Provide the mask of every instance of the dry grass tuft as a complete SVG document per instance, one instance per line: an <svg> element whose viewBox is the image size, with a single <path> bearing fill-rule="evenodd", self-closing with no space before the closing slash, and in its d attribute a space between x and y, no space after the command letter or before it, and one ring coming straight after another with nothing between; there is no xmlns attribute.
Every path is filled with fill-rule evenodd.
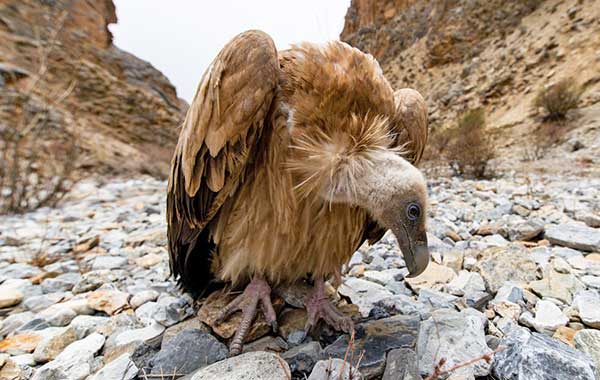
<svg viewBox="0 0 600 380"><path fill-rule="evenodd" d="M579 103L582 91L572 78L566 78L550 86L540 89L534 101L534 106L538 108L543 108L545 112L544 120L549 120L556 121L565 119L567 114L571 110L576 109Z"/></svg>

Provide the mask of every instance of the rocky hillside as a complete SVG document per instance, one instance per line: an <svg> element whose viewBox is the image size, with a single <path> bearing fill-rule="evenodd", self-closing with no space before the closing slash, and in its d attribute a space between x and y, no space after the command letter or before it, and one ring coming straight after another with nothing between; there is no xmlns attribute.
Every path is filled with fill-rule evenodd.
<svg viewBox="0 0 600 380"><path fill-rule="evenodd" d="M114 3L110 0L83 0L79 1L53 0L2 0L0 4L0 122L0 130L22 129L36 118L34 124L44 124L43 130L36 138L44 141L45 147L52 142L54 150L74 141L82 152L77 160L77 167L103 173L146 173L162 176L166 174L177 135L177 127L187 107L184 101L178 98L175 89L162 74L148 63L114 46L108 25L117 22ZM42 160L41 165L50 164Z"/></svg>
<svg viewBox="0 0 600 380"><path fill-rule="evenodd" d="M522 157L527 146L536 143L531 140L541 123L538 111L531 105L538 90L565 78L570 78L583 89L579 110L570 115L563 141L579 140L578 153L565 157L562 148L556 155L562 160L570 160L581 168L583 162L597 163L599 151L600 83L600 7L597 0L513 0L509 1L457 0L353 0L347 14L341 38L351 44L371 53L379 59L386 75L395 87L414 87L424 94L429 103L431 124L434 129L454 123L458 115L470 109L484 106L492 133L503 156Z"/></svg>

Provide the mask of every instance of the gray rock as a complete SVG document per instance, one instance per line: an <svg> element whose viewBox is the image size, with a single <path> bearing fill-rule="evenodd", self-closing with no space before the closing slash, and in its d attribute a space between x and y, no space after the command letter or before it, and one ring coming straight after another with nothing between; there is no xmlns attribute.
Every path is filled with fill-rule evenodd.
<svg viewBox="0 0 600 380"><path fill-rule="evenodd" d="M341 295L349 297L353 304L356 304L359 308L360 313L365 317L367 317L376 304L380 301L393 295L391 292L381 285L366 280L350 277L352 278L347 278L339 288L338 291Z"/></svg>
<svg viewBox="0 0 600 380"><path fill-rule="evenodd" d="M511 245L507 247L491 248L483 252L483 258L475 266L475 270L480 273L486 284L487 289L492 293L496 293L507 281L511 281L519 283L525 283L536 279L536 273L537 265L531 258L527 250L518 245Z"/></svg>
<svg viewBox="0 0 600 380"><path fill-rule="evenodd" d="M573 304L573 308L577 310L582 321L588 326L595 328L600 328L600 297L597 292L591 291L580 291L575 297Z"/></svg>
<svg viewBox="0 0 600 380"><path fill-rule="evenodd" d="M77 294L95 290L96 289L105 284L124 279L127 277L127 273L123 270L110 270L106 269L104 270L95 270L87 272L83 274L81 280L76 284L72 290L73 294Z"/></svg>
<svg viewBox="0 0 600 380"><path fill-rule="evenodd" d="M507 230L509 240L514 241L526 241L530 240L539 235L544 231L544 225L538 220L531 219L520 223L509 226Z"/></svg>
<svg viewBox="0 0 600 380"><path fill-rule="evenodd" d="M584 380L594 380L594 365L591 359L586 355L557 340L542 334L536 333L531 334L527 329L517 327L510 330L508 336L501 340L500 345L504 345L508 348L494 355L492 373L497 380L551 380L555 379Z"/></svg>
<svg viewBox="0 0 600 380"><path fill-rule="evenodd" d="M311 342L294 347L282 354L282 358L287 362L293 374L301 378L305 375L310 374L316 363L324 357L323 351L319 343L315 342Z"/></svg>
<svg viewBox="0 0 600 380"><path fill-rule="evenodd" d="M152 342L159 339L165 328L158 323L154 322L154 323L145 327L136 329L127 329L113 334L108 337L104 350L105 356L113 355L116 353L130 352L131 354L140 344L145 343Z"/></svg>
<svg viewBox="0 0 600 380"><path fill-rule="evenodd" d="M72 343L68 346L53 360L40 367L35 373L32 380L78 380L85 379L93 370L94 360L94 356L103 346L105 339L101 334L94 333L84 339Z"/></svg>
<svg viewBox="0 0 600 380"><path fill-rule="evenodd" d="M77 315L71 308L63 304L55 304L40 312L38 316L44 319L52 326L65 326L69 324Z"/></svg>
<svg viewBox="0 0 600 380"><path fill-rule="evenodd" d="M132 308L136 309L147 302L154 301L158 300L159 294L157 291L151 290L146 290L140 292L133 295L129 302Z"/></svg>
<svg viewBox="0 0 600 380"><path fill-rule="evenodd" d="M574 344L577 349L585 353L594 361L596 368L596 380L600 379L600 331L596 330L588 329L578 331L575 335L574 340Z"/></svg>
<svg viewBox="0 0 600 380"><path fill-rule="evenodd" d="M399 294L382 300L377 303L377 307L378 305L391 314L416 315L423 319L429 318L430 312L430 307L422 302L414 299L408 295Z"/></svg>
<svg viewBox="0 0 600 380"><path fill-rule="evenodd" d="M221 361L208 366L201 369L190 377L190 380L263 380L286 379L289 375L290 371L289 367L285 361L281 361L276 354L265 352L250 352Z"/></svg>
<svg viewBox="0 0 600 380"><path fill-rule="evenodd" d="M226 346L210 334L200 330L194 329L187 329L180 332L165 344L154 358L150 360L151 374L171 373L176 372L176 373L187 374L211 364L224 359L228 356L228 350Z"/></svg>
<svg viewBox="0 0 600 380"><path fill-rule="evenodd" d="M322 360L317 363L308 379L309 380L327 380L331 379L342 380L362 380L362 375L357 369L340 359L332 359L328 360Z"/></svg>
<svg viewBox="0 0 600 380"><path fill-rule="evenodd" d="M33 277L41 273L41 271L38 267L31 265L27 264L15 263L16 264L11 264L0 269L0 284L9 279L25 279Z"/></svg>
<svg viewBox="0 0 600 380"><path fill-rule="evenodd" d="M28 297L21 303L25 308L34 312L39 312L61 301L65 297L66 293L60 292Z"/></svg>
<svg viewBox="0 0 600 380"><path fill-rule="evenodd" d="M94 332L98 332L97 330L108 324L110 321L110 317L97 316L79 315L72 320L69 326L74 329L78 340L85 337Z"/></svg>
<svg viewBox="0 0 600 380"><path fill-rule="evenodd" d="M541 297L547 297L557 299L564 303L569 304L571 303L575 294L580 290L584 289L585 287L581 281L573 274L569 273L561 273L557 271L554 264L544 269L544 278L541 280L533 281L529 284L532 291Z"/></svg>
<svg viewBox="0 0 600 380"><path fill-rule="evenodd" d="M34 319L34 313L27 311L24 312L12 314L7 317L2 321L0 329L0 336L7 336L12 333L18 329L22 326Z"/></svg>
<svg viewBox="0 0 600 380"><path fill-rule="evenodd" d="M600 276L595 276L590 275L586 276L581 276L581 281L589 288L600 289Z"/></svg>
<svg viewBox="0 0 600 380"><path fill-rule="evenodd" d="M446 308L455 309L455 303L459 299L456 296L442 292L437 291L432 289L422 288L419 292L418 301L427 306L431 310L442 308Z"/></svg>
<svg viewBox="0 0 600 380"><path fill-rule="evenodd" d="M392 268L394 269L388 269L381 271L365 271L363 275L364 279L385 286L390 283L395 282L401 281L404 277L407 271L402 269Z"/></svg>
<svg viewBox="0 0 600 380"><path fill-rule="evenodd" d="M413 350L406 348L401 349L395 349L390 351L387 356L385 371L382 380L422 380L419 371L417 363L417 355Z"/></svg>
<svg viewBox="0 0 600 380"><path fill-rule="evenodd" d="M91 264L91 270L95 271L100 270L121 269L128 264L128 258L120 256L104 255L106 256L98 256L94 258Z"/></svg>
<svg viewBox="0 0 600 380"><path fill-rule="evenodd" d="M539 300L536 305L536 310L535 317L533 321L533 327L539 332L551 335L561 326L566 326L569 320L554 303L546 300Z"/></svg>
<svg viewBox="0 0 600 380"><path fill-rule="evenodd" d="M100 369L100 370L93 375L87 378L86 380L130 380L134 379L138 372L138 369L134 362L131 360L130 355L126 353L113 360Z"/></svg>
<svg viewBox="0 0 600 380"><path fill-rule="evenodd" d="M361 373L368 379L380 376L384 370L386 357L385 353L392 349L413 347L416 340L416 336L420 320L419 316L408 316L398 315L392 317L368 322L357 325L355 329L356 332L354 346L356 352L364 351L364 355L361 362ZM344 335L325 348L325 356L343 359L345 355L349 340L348 335Z"/></svg>
<svg viewBox="0 0 600 380"><path fill-rule="evenodd" d="M486 344L484 326L481 318L468 313L445 309L433 311L432 317L421 324L418 337L417 346L419 368L421 375L431 375L436 364L442 358L447 358L446 366L450 367L457 364L479 356L490 351ZM475 363L472 367L476 376L487 376L490 368L489 362L481 361Z"/></svg>
<svg viewBox="0 0 600 380"><path fill-rule="evenodd" d="M187 299L183 297L164 296L164 297L159 298L157 302L146 302L137 309L135 313L138 318L146 323L151 323L152 321L156 321L167 327L182 321L193 314L193 310L188 303Z"/></svg>
<svg viewBox="0 0 600 380"><path fill-rule="evenodd" d="M72 290L75 285L81 280L81 275L78 273L65 273L53 278L48 278L44 280L41 284L42 291L45 293L50 293L63 292Z"/></svg>
<svg viewBox="0 0 600 380"><path fill-rule="evenodd" d="M496 295L492 301L492 304L498 304L505 301L510 302L517 304L523 301L523 289L517 284L512 282L508 282L498 289L498 291Z"/></svg>
<svg viewBox="0 0 600 380"><path fill-rule="evenodd" d="M457 277L452 280L447 286L451 293L456 294L451 291L454 290L460 290L461 294L460 295L477 292L483 292L486 290L485 285L483 279L479 273L462 270L459 272Z"/></svg>
<svg viewBox="0 0 600 380"><path fill-rule="evenodd" d="M553 244L560 245L584 251L600 251L600 229L592 228L582 223L569 223L550 227L546 230L545 237L547 239Z"/></svg>

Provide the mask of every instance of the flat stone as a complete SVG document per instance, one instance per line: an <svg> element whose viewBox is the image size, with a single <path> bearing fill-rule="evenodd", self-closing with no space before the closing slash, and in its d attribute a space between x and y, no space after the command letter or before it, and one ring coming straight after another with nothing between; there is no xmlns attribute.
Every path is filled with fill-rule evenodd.
<svg viewBox="0 0 600 380"><path fill-rule="evenodd" d="M165 344L154 358L150 360L151 374L172 373L188 374L198 369L227 358L228 354L228 350L226 346L210 334L201 330L193 329L187 329L180 332L171 339Z"/></svg>
<svg viewBox="0 0 600 380"><path fill-rule="evenodd" d="M583 251L600 251L600 229L593 228L588 226L583 223L569 223L553 226L547 229L545 233L545 238L553 244L560 245Z"/></svg>
<svg viewBox="0 0 600 380"><path fill-rule="evenodd" d="M573 301L573 306L578 312L583 323L592 328L600 328L600 297L597 292L589 291L580 291L575 297Z"/></svg>
<svg viewBox="0 0 600 380"><path fill-rule="evenodd" d="M142 328L134 329L127 329L117 333L110 335L105 345L104 352L105 357L117 357L124 353L133 353L137 347L144 343L152 342L160 338L165 328L157 322Z"/></svg>
<svg viewBox="0 0 600 380"><path fill-rule="evenodd" d="M456 251L455 250L444 253L443 258L443 265L448 267L452 269L457 273L462 269L464 255L462 251Z"/></svg>
<svg viewBox="0 0 600 380"><path fill-rule="evenodd" d="M10 307L19 304L23 298L23 294L20 290L16 289L3 289L0 286L0 309Z"/></svg>
<svg viewBox="0 0 600 380"><path fill-rule="evenodd" d="M486 290L485 284L483 279L479 273L462 270L458 274L458 276L451 281L448 285L448 289L456 289L460 290L463 294L477 292L482 292Z"/></svg>
<svg viewBox="0 0 600 380"><path fill-rule="evenodd" d="M420 319L425 319L429 317L431 307L419 300L415 300L413 297L401 294L395 295L388 298L384 299L376 304L381 307L391 314L414 315L419 316ZM421 293L424 293L425 289L421 289Z"/></svg>
<svg viewBox="0 0 600 380"><path fill-rule="evenodd" d="M583 276L581 277L581 281L589 288L597 289L600 290L600 277L596 276L586 275L588 276Z"/></svg>
<svg viewBox="0 0 600 380"><path fill-rule="evenodd" d="M366 280L354 278L347 278L338 289L338 292L342 295L349 298L355 304L359 307L359 310L363 317L368 317L371 311L378 302L393 295L391 292L381 285Z"/></svg>
<svg viewBox="0 0 600 380"><path fill-rule="evenodd" d="M288 378L290 371L289 366L275 354L266 352L250 352L215 363L201 369L190 377L190 380L265 380L284 379Z"/></svg>
<svg viewBox="0 0 600 380"><path fill-rule="evenodd" d="M161 256L156 254L151 253L144 256L140 257L135 260L136 265L137 265L144 268L149 268L155 265L156 265L162 261L162 257Z"/></svg>
<svg viewBox="0 0 600 380"><path fill-rule="evenodd" d="M73 319L69 325L76 333L77 339L81 339L98 330L109 323L110 319L109 317L97 316L79 315Z"/></svg>
<svg viewBox="0 0 600 380"><path fill-rule="evenodd" d="M23 300L23 306L27 309L34 312L39 312L59 302L64 299L66 293L62 292L56 292L58 293L53 293L36 296L27 297L27 298Z"/></svg>
<svg viewBox="0 0 600 380"><path fill-rule="evenodd" d="M311 342L294 347L282 354L282 358L287 362L291 370L294 375L301 378L305 375L308 376L318 361L324 358L323 350L318 342Z"/></svg>
<svg viewBox="0 0 600 380"><path fill-rule="evenodd" d="M387 355L385 370L382 380L422 380L419 371L417 363L417 354L411 349L403 348L401 349L395 349L390 351Z"/></svg>
<svg viewBox="0 0 600 380"><path fill-rule="evenodd" d="M27 311L24 312L12 314L6 317L0 324L0 336L7 336L15 331L25 324L33 320L35 316L32 312Z"/></svg>
<svg viewBox="0 0 600 380"><path fill-rule="evenodd" d="M534 328L539 332L551 335L560 327L565 326L569 321L569 320L554 303L544 300L539 300L536 305L536 311L533 323Z"/></svg>
<svg viewBox="0 0 600 380"><path fill-rule="evenodd" d="M429 307L430 310L433 310L441 308L448 308L453 309L455 308L455 304L458 300L458 297L450 294L434 290L424 288L419 291L419 295L417 300L423 304ZM426 317L429 318L430 314Z"/></svg>
<svg viewBox="0 0 600 380"><path fill-rule="evenodd" d="M521 307L517 304L513 303L509 301L503 301L494 304L493 309L499 316L506 318L510 318L514 320L518 320L521 313Z"/></svg>
<svg viewBox="0 0 600 380"><path fill-rule="evenodd" d="M340 359L331 359L327 360L322 360L317 362L311 374L308 378L308 380L321 380L325 379L348 380L362 380L363 378L360 372L354 367Z"/></svg>
<svg viewBox="0 0 600 380"><path fill-rule="evenodd" d="M123 270L114 269L116 270L102 269L104 270L94 270L87 272L83 274L81 280L76 284L72 290L74 294L84 293L89 291L93 291L103 285L119 280L126 278L126 272Z"/></svg>
<svg viewBox="0 0 600 380"><path fill-rule="evenodd" d="M397 348L408 348L414 346L417 332L420 320L419 316L407 316L399 315L391 317L372 321L357 325L355 329L356 333L355 337L354 346L355 352L365 352L361 362L361 373L368 379L382 375L384 370L387 351ZM342 335L330 345L325 348L325 355L329 357L343 359L348 345L349 339L349 335Z"/></svg>
<svg viewBox="0 0 600 380"><path fill-rule="evenodd" d="M93 370L94 360L94 356L103 346L105 339L102 335L94 333L81 340L73 342L68 346L53 360L40 367L35 373L32 380L78 380L85 379Z"/></svg>
<svg viewBox="0 0 600 380"><path fill-rule="evenodd" d="M128 258L120 256L104 255L106 256L98 256L93 259L91 266L91 270L95 271L100 270L121 269L128 264Z"/></svg>
<svg viewBox="0 0 600 380"><path fill-rule="evenodd" d="M578 331L574 329L569 327L564 326L560 326L555 332L552 337L555 339L559 340L564 343L570 345L568 346L574 347L574 339L575 335Z"/></svg>
<svg viewBox="0 0 600 380"><path fill-rule="evenodd" d="M544 231L544 227L543 223L537 220L531 219L523 222L512 225L509 226L507 230L509 240L514 241L528 241L534 238L539 235Z"/></svg>
<svg viewBox="0 0 600 380"><path fill-rule="evenodd" d="M493 304L497 304L501 302L507 301L513 303L518 303L523 301L523 290L517 283L508 282L501 286L498 290L495 297L491 302Z"/></svg>
<svg viewBox="0 0 600 380"><path fill-rule="evenodd" d="M395 268L379 271L365 271L363 275L364 279L385 286L390 283L401 281L404 277L406 270Z"/></svg>
<svg viewBox="0 0 600 380"><path fill-rule="evenodd" d="M296 308L304 308L304 301L309 295L313 288L305 282L302 281L291 284L285 284L278 286L275 290L276 294L283 298L286 303Z"/></svg>
<svg viewBox="0 0 600 380"><path fill-rule="evenodd" d="M573 341L576 348L586 354L592 359L595 364L596 368L596 379L600 379L600 331L596 330L589 329L585 329L576 332Z"/></svg>
<svg viewBox="0 0 600 380"><path fill-rule="evenodd" d="M133 309L136 309L142 305L148 302L155 301L158 299L159 295L158 291L151 290L145 290L147 291L142 291L133 295L129 302L129 303Z"/></svg>
<svg viewBox="0 0 600 380"><path fill-rule="evenodd" d="M39 363L45 363L56 358L65 347L77 340L75 329L66 327L60 328L53 327L48 330L55 330L50 334L46 335L38 344L33 354L35 361Z"/></svg>
<svg viewBox="0 0 600 380"><path fill-rule="evenodd" d="M11 336L0 341L0 352L5 352L14 355L33 352L39 343L43 339L43 335L35 332L28 333L23 333Z"/></svg>
<svg viewBox="0 0 600 380"><path fill-rule="evenodd" d="M40 317L47 321L51 326L56 326L60 327L68 325L77 315L71 308L63 304L55 304L37 314Z"/></svg>
<svg viewBox="0 0 600 380"><path fill-rule="evenodd" d="M93 375L87 378L86 380L131 380L135 378L139 370L135 364L131 359L130 355L126 353L111 361Z"/></svg>
<svg viewBox="0 0 600 380"><path fill-rule="evenodd" d="M507 349L495 354L492 372L495 379L502 380L541 380L558 379L581 380L594 380L594 364L588 356L559 341L540 333L531 333L525 328L516 327L511 329L507 336L501 340L500 345L507 346Z"/></svg>
<svg viewBox="0 0 600 380"><path fill-rule="evenodd" d="M33 277L38 275L42 272L40 268L32 265L19 263L16 263L0 268L0 283L2 283L9 279L25 279Z"/></svg>
<svg viewBox="0 0 600 380"><path fill-rule="evenodd" d="M406 278L406 281L413 290L417 291L423 288L432 288L436 285L443 285L453 280L456 276L455 272L450 268L441 265L434 262L430 262L426 270L418 276L411 278Z"/></svg>
<svg viewBox="0 0 600 380"><path fill-rule="evenodd" d="M493 294L497 292L508 280L520 284L524 284L536 279L536 273L537 265L531 258L526 249L518 245L511 245L507 247L490 248L482 253L483 257L475 266L475 270L480 273L485 282L487 290Z"/></svg>
<svg viewBox="0 0 600 380"><path fill-rule="evenodd" d="M190 329L194 329L206 332L210 332L210 329L206 326L197 318L191 318L184 321L169 327L164 331L162 339L162 345L166 345L171 339L179 333L184 330Z"/></svg>
<svg viewBox="0 0 600 380"><path fill-rule="evenodd" d="M63 292L72 290L75 285L81 280L81 275L78 273L65 273L53 278L47 278L42 281L41 286L43 293L50 293Z"/></svg>
<svg viewBox="0 0 600 380"><path fill-rule="evenodd" d="M190 306L184 297L175 297L166 295L161 297L155 302L151 301L145 303L136 309L135 314L138 318L148 324L156 321L167 327L174 325L194 314L194 310Z"/></svg>
<svg viewBox="0 0 600 380"><path fill-rule="evenodd" d="M129 297L128 293L116 290L105 290L99 289L89 294L87 298L88 304L89 307L95 310L102 311L110 315L115 314L130 306L128 302Z"/></svg>
<svg viewBox="0 0 600 380"><path fill-rule="evenodd" d="M250 352L255 351L264 351L276 353L281 353L287 350L289 346L285 339L279 336L276 337L268 335L252 342L248 343L243 346L242 353Z"/></svg>
<svg viewBox="0 0 600 380"><path fill-rule="evenodd" d="M572 302L574 294L586 287L583 284L574 274L568 273L559 273L552 265L544 270L544 276L542 280L532 281L529 285L532 291L542 297L548 297L557 299L567 304Z"/></svg>
<svg viewBox="0 0 600 380"><path fill-rule="evenodd" d="M450 367L491 351L486 345L484 326L481 318L465 312L459 312L447 309L441 309L433 312L431 318L423 322L420 327L416 349L419 358L418 363L421 375L431 375L435 366L440 358L447 358L446 366ZM471 366L476 376L487 376L490 369L490 364L484 361L479 361Z"/></svg>

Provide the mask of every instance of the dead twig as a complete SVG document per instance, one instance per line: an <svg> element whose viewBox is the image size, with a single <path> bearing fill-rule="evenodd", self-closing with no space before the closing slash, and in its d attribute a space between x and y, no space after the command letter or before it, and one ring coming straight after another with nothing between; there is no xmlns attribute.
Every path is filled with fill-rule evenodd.
<svg viewBox="0 0 600 380"><path fill-rule="evenodd" d="M441 369L447 361L446 358L441 358L435 366L432 374L424 380L438 380L442 376L450 373L455 371L460 368L468 366L482 360L484 360L489 363L492 359L495 354L504 350L507 349L507 346L500 346L495 350L477 357L455 365L447 369L443 370Z"/></svg>

